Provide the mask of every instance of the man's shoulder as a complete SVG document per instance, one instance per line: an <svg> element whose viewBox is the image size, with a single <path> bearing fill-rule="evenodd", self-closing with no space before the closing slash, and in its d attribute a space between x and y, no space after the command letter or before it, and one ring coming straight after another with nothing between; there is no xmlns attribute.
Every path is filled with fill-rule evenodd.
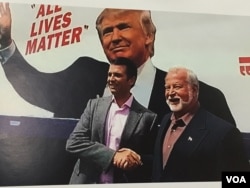
<svg viewBox="0 0 250 188"><path fill-rule="evenodd" d="M111 101L112 101L112 97L110 96L106 96L108 97L101 97L93 98L88 100L87 108L90 109L97 109L101 110L105 108L110 105Z"/></svg>
<svg viewBox="0 0 250 188"><path fill-rule="evenodd" d="M147 113L152 115L156 115L157 114L147 108L141 104L134 98L132 105L132 108L134 108L140 111L140 112Z"/></svg>
<svg viewBox="0 0 250 188"><path fill-rule="evenodd" d="M95 68L108 69L109 65L107 62L101 61L88 56L84 56L80 57L77 59L76 60L72 65L73 66L82 66L90 68Z"/></svg>
<svg viewBox="0 0 250 188"><path fill-rule="evenodd" d="M200 114L202 114L203 113L206 118L205 122L207 123L207 128L213 130L230 130L235 128L235 126L229 122L219 117L203 108L200 109Z"/></svg>
<svg viewBox="0 0 250 188"><path fill-rule="evenodd" d="M165 77L167 73L167 72L163 70L156 67L156 77L161 77L165 78Z"/></svg>
<svg viewBox="0 0 250 188"><path fill-rule="evenodd" d="M223 95L222 91L221 90L206 83L202 81L199 81L200 92L204 93L208 93L208 91L211 95L211 93L214 94L219 95Z"/></svg>
<svg viewBox="0 0 250 188"><path fill-rule="evenodd" d="M89 101L91 101L92 103L96 103L110 101L112 100L112 96L102 96L104 97L100 97L89 99Z"/></svg>

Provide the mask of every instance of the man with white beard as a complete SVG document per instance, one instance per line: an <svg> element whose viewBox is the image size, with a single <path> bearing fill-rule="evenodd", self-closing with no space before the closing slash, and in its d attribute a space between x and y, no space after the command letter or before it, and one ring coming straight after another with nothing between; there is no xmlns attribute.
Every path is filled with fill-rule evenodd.
<svg viewBox="0 0 250 188"><path fill-rule="evenodd" d="M222 171L249 171L249 164L244 149L240 131L231 124L205 110L200 104L198 100L199 90L199 82L197 77L192 71L182 67L170 68L165 78L165 93L166 101L172 112L165 115L161 123L157 138L155 145L155 152L152 177L154 182L176 182L199 181L220 181Z"/></svg>

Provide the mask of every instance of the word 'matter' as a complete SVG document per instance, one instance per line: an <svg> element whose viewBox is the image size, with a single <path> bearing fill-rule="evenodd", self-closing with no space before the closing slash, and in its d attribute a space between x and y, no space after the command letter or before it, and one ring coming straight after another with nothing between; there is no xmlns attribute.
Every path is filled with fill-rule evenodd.
<svg viewBox="0 0 250 188"><path fill-rule="evenodd" d="M31 27L30 36L31 39L27 41L25 55L47 50L80 42L82 31L83 33L83 28L79 26L79 27L70 28L72 20L72 13L70 12L62 13L62 7L58 6L44 5L40 5L36 18L36 21L32 23Z"/></svg>

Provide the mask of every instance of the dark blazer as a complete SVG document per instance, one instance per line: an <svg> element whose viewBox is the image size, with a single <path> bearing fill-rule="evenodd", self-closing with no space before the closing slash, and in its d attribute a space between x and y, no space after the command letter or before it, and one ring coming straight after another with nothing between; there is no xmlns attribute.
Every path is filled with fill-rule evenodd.
<svg viewBox="0 0 250 188"><path fill-rule="evenodd" d="M221 171L245 171L249 170L249 165L242 141L241 134L238 129L229 123L201 108L200 108L187 126L183 133L175 144L168 160L166 167L163 170L162 163L162 150L163 140L170 123L171 112L166 115L161 123L156 142L155 148L153 168L153 182L174 182L197 181L221 181Z"/></svg>
<svg viewBox="0 0 250 188"><path fill-rule="evenodd" d="M43 73L38 71L28 64L17 49L14 54L3 66L6 76L20 96L21 96L27 101L37 106L47 110L53 112L55 117L72 118L79 118L86 106L88 100L92 98L96 98L97 95L102 96L106 83L109 64L99 61L89 57L79 57L74 63L64 70L56 73ZM234 119L227 104L225 97L221 91L202 82L200 82L200 90L199 99L202 106L212 113L230 122L235 125ZM165 80L166 72L156 68L156 74L148 108L157 114L160 121L166 112L167 113L171 111L165 101Z"/></svg>
<svg viewBox="0 0 250 188"><path fill-rule="evenodd" d="M74 184L87 183L98 183L99 178L102 171L106 171L112 164L112 161L115 151L108 148L104 145L105 125L106 118L112 101L112 96L90 100L81 118L67 142L66 149L70 152L77 155L79 158L72 175L70 183ZM150 174L149 168L152 164L152 158L153 148L149 146L151 141L150 132L155 125L157 115L153 113L141 105L134 99L132 103L125 127L123 131L119 148L129 148L135 151L142 156L143 167L139 167L134 170L126 171L115 169L115 183L136 182L146 182L150 181Z"/></svg>

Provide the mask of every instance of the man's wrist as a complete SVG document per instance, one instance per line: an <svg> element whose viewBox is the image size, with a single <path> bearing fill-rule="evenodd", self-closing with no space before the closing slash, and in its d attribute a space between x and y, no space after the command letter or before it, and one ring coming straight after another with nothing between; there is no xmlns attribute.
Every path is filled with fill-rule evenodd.
<svg viewBox="0 0 250 188"><path fill-rule="evenodd" d="M14 54L16 47L13 41L11 39L11 43L9 45L2 49L0 49L0 62L2 65L6 63L9 58Z"/></svg>
<svg viewBox="0 0 250 188"><path fill-rule="evenodd" d="M3 50L7 48L11 45L12 41L13 40L9 37L3 37L2 39L0 35L0 50Z"/></svg>

